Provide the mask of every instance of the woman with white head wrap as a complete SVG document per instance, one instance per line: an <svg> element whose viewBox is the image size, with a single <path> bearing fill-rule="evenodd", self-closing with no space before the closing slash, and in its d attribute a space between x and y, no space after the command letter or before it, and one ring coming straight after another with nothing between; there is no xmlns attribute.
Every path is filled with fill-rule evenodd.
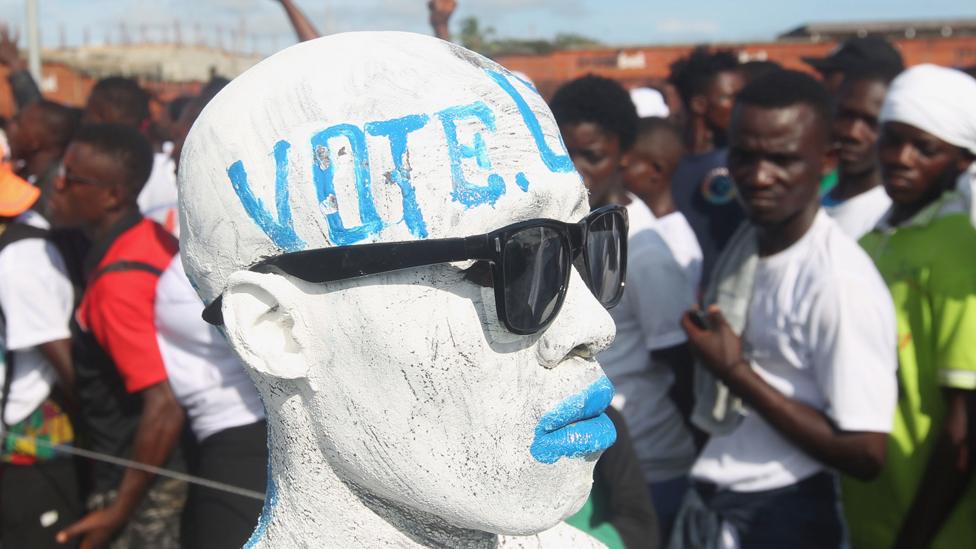
<svg viewBox="0 0 976 549"><path fill-rule="evenodd" d="M945 548L971 546L976 536L976 483L968 482L971 467L967 449L976 437L973 422L967 413L976 397L976 285L976 232L969 217L969 206L954 189L957 180L976 160L976 81L959 71L923 64L904 72L891 84L880 115L882 126L878 149L884 187L894 203L877 228L859 241L875 262L892 295L898 327L898 368L900 395L885 470L870 485L845 478L843 493L852 546L861 548L920 547Z"/></svg>
<svg viewBox="0 0 976 549"><path fill-rule="evenodd" d="M960 71L929 64L923 64L911 68L900 75L892 84L880 116L881 122L899 122L916 127L948 143L965 150L976 158L976 79ZM959 176L958 189L964 196L969 204L972 221L976 225L976 206L973 202L973 187L976 182L976 164L972 164Z"/></svg>

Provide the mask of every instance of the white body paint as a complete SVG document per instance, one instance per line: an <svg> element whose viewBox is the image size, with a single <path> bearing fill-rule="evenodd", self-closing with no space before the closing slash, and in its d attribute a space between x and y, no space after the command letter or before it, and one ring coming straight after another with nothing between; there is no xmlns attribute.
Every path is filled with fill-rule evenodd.
<svg viewBox="0 0 976 549"><path fill-rule="evenodd" d="M297 45L269 58L236 79L209 104L189 134L181 159L180 196L183 259L188 274L206 303L222 294L225 333L260 391L268 414L271 475L266 511L252 541L259 547L600 547L586 535L559 522L579 509L589 494L596 455L542 464L529 451L539 417L568 396L577 393L604 375L592 357L612 341L613 323L574 270L563 310L547 331L531 336L514 336L498 320L492 291L464 279L463 265L445 264L326 284L312 284L289 276L245 271L261 258L283 253L245 210L229 179L228 168L241 159L253 194L275 215L275 143L289 141L288 190L294 231L308 249L332 246L326 215L337 209L346 227L358 226L360 217L349 142L340 137L329 142L330 151L314 150L309 140L317 132L342 123L356 126L416 114L429 115L429 123L407 136L410 176L430 239L485 233L517 221L542 217L576 222L589 212L585 189L574 170L558 172L547 167L511 96L485 74L485 68L505 73L538 119L548 148L565 155L557 127L542 98L499 66L460 47L418 34L385 33L345 33ZM467 207L451 197L454 186L445 131L436 112L481 100L495 114L495 132L473 117L457 122L459 142L472 145L480 132L490 169L467 157L460 163L465 176L473 185L486 186L489 172L501 175L506 185L495 203ZM366 135L373 199L384 228L354 244L419 239L404 220L403 192L387 176L394 166L388 138ZM335 162L335 197L320 205L313 183L312 166ZM518 171L530 182L527 191L515 184Z"/></svg>

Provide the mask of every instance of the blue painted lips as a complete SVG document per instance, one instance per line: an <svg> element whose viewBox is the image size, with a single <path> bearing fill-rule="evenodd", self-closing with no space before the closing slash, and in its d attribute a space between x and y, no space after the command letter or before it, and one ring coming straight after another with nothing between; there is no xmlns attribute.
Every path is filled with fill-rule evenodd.
<svg viewBox="0 0 976 549"><path fill-rule="evenodd" d="M547 464L552 464L562 457L577 458L605 450L616 441L616 431L614 425L604 411L609 405L614 393L614 389L609 379L603 376L585 389L564 399L542 417L537 425L533 442L529 450L535 460Z"/></svg>

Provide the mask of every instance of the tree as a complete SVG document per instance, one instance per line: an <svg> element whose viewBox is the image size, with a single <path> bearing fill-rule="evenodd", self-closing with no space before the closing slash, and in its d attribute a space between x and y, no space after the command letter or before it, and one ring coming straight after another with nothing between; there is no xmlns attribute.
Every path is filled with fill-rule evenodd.
<svg viewBox="0 0 976 549"><path fill-rule="evenodd" d="M505 54L545 54L560 49L571 49L603 46L600 42L585 36L569 33L563 33L557 34L554 40L534 39L495 38L495 28L489 26L483 28L477 18L472 16L461 20L459 36L461 44L465 47L489 57Z"/></svg>
<svg viewBox="0 0 976 549"><path fill-rule="evenodd" d="M485 55L490 55L490 38L495 32L493 28L489 27L482 29L477 18L472 16L461 20L460 41L463 46L469 49Z"/></svg>

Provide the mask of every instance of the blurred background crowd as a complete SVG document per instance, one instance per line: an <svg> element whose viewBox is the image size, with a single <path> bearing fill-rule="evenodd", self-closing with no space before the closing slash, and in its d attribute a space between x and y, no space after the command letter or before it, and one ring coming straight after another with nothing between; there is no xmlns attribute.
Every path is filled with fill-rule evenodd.
<svg viewBox="0 0 976 549"><path fill-rule="evenodd" d="M976 436L976 236L972 191L976 175L976 19L804 24L764 42L617 47L612 32L594 23L594 35L560 34L551 39L507 39L463 10L456 0L417 1L432 33L489 56L546 97L593 207L624 205L630 219L628 288L613 314L618 338L598 358L617 390L611 410L619 441L597 462L592 495L570 522L613 548L754 547L976 547L976 491L971 482ZM247 541L262 507L267 470L264 412L254 388L218 330L201 319L203 308L180 263L177 182L182 143L199 113L230 79L286 43L241 23L223 27L181 22L112 26L95 46L89 28L45 27L32 0L22 26L0 21L0 381L0 547L239 547ZM292 0L271 3L300 42L338 29L317 24ZM41 31L59 36L59 47L42 49Z"/></svg>

